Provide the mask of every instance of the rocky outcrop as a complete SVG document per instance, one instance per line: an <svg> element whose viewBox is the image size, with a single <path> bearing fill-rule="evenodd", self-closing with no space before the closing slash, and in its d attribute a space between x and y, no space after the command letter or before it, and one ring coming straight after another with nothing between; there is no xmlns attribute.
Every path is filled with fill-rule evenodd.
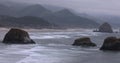
<svg viewBox="0 0 120 63"><path fill-rule="evenodd" d="M92 46L92 47L96 46L96 44L91 42L90 38L86 37L82 38L76 39L72 45L75 46L80 46L87 47Z"/></svg>
<svg viewBox="0 0 120 63"><path fill-rule="evenodd" d="M12 44L35 44L35 42L31 39L30 39L29 35L26 31L19 29L12 28L5 36L4 41L3 39L3 43Z"/></svg>
<svg viewBox="0 0 120 63"><path fill-rule="evenodd" d="M106 22L102 24L98 29L92 31L95 32L104 32L109 33L113 33L113 31L111 25L108 23Z"/></svg>
<svg viewBox="0 0 120 63"><path fill-rule="evenodd" d="M113 32L112 28L110 24L106 22L107 23L103 23L99 28L99 32L104 32L113 33Z"/></svg>
<svg viewBox="0 0 120 63"><path fill-rule="evenodd" d="M105 39L103 44L101 48L99 49L102 50L107 50L116 51L120 51L120 39L119 39L115 37L109 37Z"/></svg>

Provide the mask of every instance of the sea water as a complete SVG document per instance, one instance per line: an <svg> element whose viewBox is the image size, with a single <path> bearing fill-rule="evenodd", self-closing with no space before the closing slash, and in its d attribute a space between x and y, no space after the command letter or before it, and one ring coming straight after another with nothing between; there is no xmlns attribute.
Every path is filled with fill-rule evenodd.
<svg viewBox="0 0 120 63"><path fill-rule="evenodd" d="M108 52L100 51L99 49L102 45L105 38L111 36L115 36L119 38L120 36L120 34L118 33L101 33L89 31L55 31L51 32L47 31L47 32L34 31L30 32L32 31L29 32L31 38L36 42L36 44L20 45L15 44L13 45L8 45L0 43L0 63L114 63L119 63L120 61L120 52ZM97 44L97 47L84 48L79 46L74 46L70 45L74 42L75 39L82 37L90 37L92 41L93 42ZM1 34L1 41L2 41L4 34L8 31L2 31Z"/></svg>

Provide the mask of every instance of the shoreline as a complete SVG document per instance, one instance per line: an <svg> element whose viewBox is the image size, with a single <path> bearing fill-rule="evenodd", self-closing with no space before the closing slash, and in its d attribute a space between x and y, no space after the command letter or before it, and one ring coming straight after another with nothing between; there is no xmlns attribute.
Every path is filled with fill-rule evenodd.
<svg viewBox="0 0 120 63"><path fill-rule="evenodd" d="M32 29L28 28L29 29L25 28L17 28L19 29L26 30L24 31L31 32L94 32L92 31L96 29L90 28L92 29L80 28L76 28L72 29L74 28L64 29L45 29L47 28L41 29L36 29L30 28ZM3 31L7 32L6 33L12 28L8 28L0 27L0 32ZM118 29L113 29L114 33L118 32L120 30Z"/></svg>
<svg viewBox="0 0 120 63"><path fill-rule="evenodd" d="M72 29L74 28L64 29L36 29L30 28L32 29L28 28L30 29L23 28L19 28L17 29L22 29L29 32L34 32L34 31L38 32L36 31L41 32L62 32L62 31L66 32L71 31L71 32L78 31L82 31L80 32L85 31L92 31L94 29L86 29L80 28L76 28ZM2 28L1 26L0 31L8 31L12 28Z"/></svg>

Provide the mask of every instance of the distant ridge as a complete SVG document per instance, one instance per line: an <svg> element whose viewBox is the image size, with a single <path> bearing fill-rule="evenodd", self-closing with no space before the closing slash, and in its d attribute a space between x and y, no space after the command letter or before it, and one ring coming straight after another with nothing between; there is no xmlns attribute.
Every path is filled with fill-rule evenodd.
<svg viewBox="0 0 120 63"><path fill-rule="evenodd" d="M49 15L48 15L43 18L50 22L52 22L60 26L63 26L69 28L67 27L80 28L95 28L99 26L99 24L93 20L83 17L78 16L73 13L69 10L68 9L64 9L62 10Z"/></svg>
<svg viewBox="0 0 120 63"><path fill-rule="evenodd" d="M13 18L14 23L15 22L20 20L23 19L23 18L20 17L29 16L30 18L30 16L37 17L35 18L34 17L34 22L38 23L39 21L41 22L40 20L36 22L35 19L40 18L40 19L44 19L42 20L43 22L43 20L49 22L47 23L51 23L51 25L56 25L60 27L61 28L97 28L99 25L100 24L95 21L88 18L79 16L75 14L68 9L63 9L59 11L55 12L53 12L48 9L47 9L43 6L39 4L34 4L36 5L28 5L24 6L26 5L17 6L17 4L15 8L15 6L13 7L5 7L5 9L3 9L2 10L4 11L0 11L0 15L2 15L9 16L8 18L6 18L5 22L8 23L6 22L10 23L9 25L11 25L12 27L12 24L9 22L13 20L12 19ZM29 22L31 18L27 19L26 21L24 20L25 22ZM13 25L13 26L17 26L20 24L18 23L15 24L17 25ZM19 17L22 18L21 19L15 18L15 17ZM0 8L2 8L2 7L4 8L4 6L4 5L2 6L2 4ZM28 26L28 24L25 24L24 26L25 28L25 25ZM13 17L11 17L10 19L10 15L11 16L15 16ZM44 22L40 23L42 24ZM2 23L5 25L3 22ZM22 24L24 24L23 22Z"/></svg>
<svg viewBox="0 0 120 63"><path fill-rule="evenodd" d="M35 5L31 5L24 8L16 14L21 17L24 16L32 16L41 17L50 13L52 12L50 11L42 6L42 5L37 4Z"/></svg>
<svg viewBox="0 0 120 63"><path fill-rule="evenodd" d="M28 16L20 17L21 18L7 16L0 16L0 24L5 27L15 27L28 28L53 28L57 26L55 25L52 23L52 24L39 17Z"/></svg>

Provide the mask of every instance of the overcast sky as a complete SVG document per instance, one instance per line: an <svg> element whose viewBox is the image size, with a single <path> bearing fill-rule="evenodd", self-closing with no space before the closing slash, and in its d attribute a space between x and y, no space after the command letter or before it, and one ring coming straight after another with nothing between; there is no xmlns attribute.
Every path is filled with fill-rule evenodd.
<svg viewBox="0 0 120 63"><path fill-rule="evenodd" d="M118 14L120 15L120 0L13 0L11 1L21 2L34 3L47 4L61 6L71 8L79 12L101 12L105 13ZM9 1L11 0L7 0Z"/></svg>

